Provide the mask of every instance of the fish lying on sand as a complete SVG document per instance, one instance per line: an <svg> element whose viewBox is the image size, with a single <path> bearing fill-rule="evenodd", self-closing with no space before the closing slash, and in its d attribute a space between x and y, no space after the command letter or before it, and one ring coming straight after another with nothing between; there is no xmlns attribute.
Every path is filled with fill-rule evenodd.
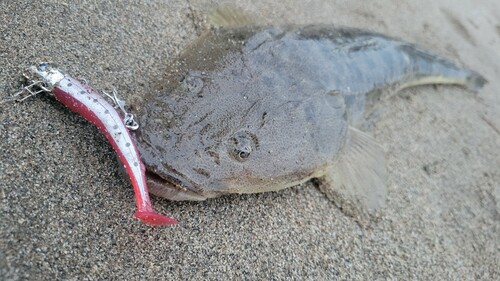
<svg viewBox="0 0 500 281"><path fill-rule="evenodd" d="M223 24L207 31L172 64L162 91L149 93L133 105L142 127L135 135L138 148L147 170L148 183L151 193L174 200L202 200L232 193L254 193L280 190L317 178L320 190L345 211L351 214L371 214L384 206L386 195L384 152L372 137L354 128L362 122L369 106L378 99L380 94L423 84L453 84L462 86L476 92L487 82L481 75L409 43L367 31L323 25L273 27L267 26ZM231 18L221 13L218 19Z"/></svg>

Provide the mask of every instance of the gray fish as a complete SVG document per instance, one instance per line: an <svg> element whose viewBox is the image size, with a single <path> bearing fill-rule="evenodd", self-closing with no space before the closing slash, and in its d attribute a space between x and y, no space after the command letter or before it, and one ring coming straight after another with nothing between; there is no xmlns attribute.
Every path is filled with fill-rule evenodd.
<svg viewBox="0 0 500 281"><path fill-rule="evenodd" d="M174 200L202 200L232 193L254 193L280 190L314 179L318 180L320 190L345 211L353 215L372 214L384 206L386 195L386 172L384 154L380 146L368 135L355 128L360 125L369 106L383 93L423 84L456 84L476 92L487 82L481 75L409 43L367 31L323 25L276 27L248 26L214 28L206 32L183 53L172 65L162 91L147 94L135 107L142 127L136 135L137 145L147 169L148 183L152 194Z"/></svg>

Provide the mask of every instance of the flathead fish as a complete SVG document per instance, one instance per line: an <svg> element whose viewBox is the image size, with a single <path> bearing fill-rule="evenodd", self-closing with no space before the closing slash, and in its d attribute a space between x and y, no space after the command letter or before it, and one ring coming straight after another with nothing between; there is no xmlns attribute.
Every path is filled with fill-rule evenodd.
<svg viewBox="0 0 500 281"><path fill-rule="evenodd" d="M384 152L369 134L356 129L363 120L366 110L381 94L423 84L456 84L476 92L487 82L481 75L410 43L367 31L323 25L277 27L250 26L213 28L206 32L172 64L162 91L149 93L134 105L142 127L135 136L140 154L146 166L148 181L151 193L174 200L202 200L232 193L254 193L280 190L313 179L318 179L319 189L344 210L352 214L370 214L384 206L386 195Z"/></svg>

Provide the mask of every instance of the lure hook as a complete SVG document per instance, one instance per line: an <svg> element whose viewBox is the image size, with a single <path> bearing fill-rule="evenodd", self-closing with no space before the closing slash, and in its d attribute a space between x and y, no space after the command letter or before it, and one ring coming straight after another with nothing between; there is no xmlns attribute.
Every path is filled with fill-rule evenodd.
<svg viewBox="0 0 500 281"><path fill-rule="evenodd" d="M102 93L112 100L115 105L115 109L117 106L122 112L124 116L124 117L123 121L127 129L134 131L138 129L139 128L139 124L135 121L134 116L134 115L130 113L125 110L125 101L118 98L118 94L116 88L112 86L112 95L105 91L102 91Z"/></svg>

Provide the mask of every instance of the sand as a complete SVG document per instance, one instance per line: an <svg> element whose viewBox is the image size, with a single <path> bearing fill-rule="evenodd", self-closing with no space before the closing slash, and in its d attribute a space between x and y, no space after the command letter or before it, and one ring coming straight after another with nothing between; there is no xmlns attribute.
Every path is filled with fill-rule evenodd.
<svg viewBox="0 0 500 281"><path fill-rule="evenodd" d="M114 279L123 280L268 279L326 280L341 279L499 280L500 276L500 94L500 2L495 0L472 1L431 0L339 1L250 1L240 1L235 4L271 23L331 23L368 29L415 42L481 72L490 82L477 96L457 87L417 87L383 100L380 105L381 114L371 131L388 155L388 201L381 220L364 229L332 204L310 183L279 192L253 195L234 195L198 203L174 202L154 197L153 202L156 209L181 221L176 227L150 228L132 217L135 205L131 184L118 171L119 165L110 146L96 128L47 95L41 95L21 103L0 104L0 185L1 191L0 280L81 280ZM95 1L0 1L0 100L19 89L22 70L39 61L51 61L100 90L117 86L122 98L145 93L161 78L170 60L199 35L200 16L215 5L215 1L112 1L106 4Z"/></svg>

